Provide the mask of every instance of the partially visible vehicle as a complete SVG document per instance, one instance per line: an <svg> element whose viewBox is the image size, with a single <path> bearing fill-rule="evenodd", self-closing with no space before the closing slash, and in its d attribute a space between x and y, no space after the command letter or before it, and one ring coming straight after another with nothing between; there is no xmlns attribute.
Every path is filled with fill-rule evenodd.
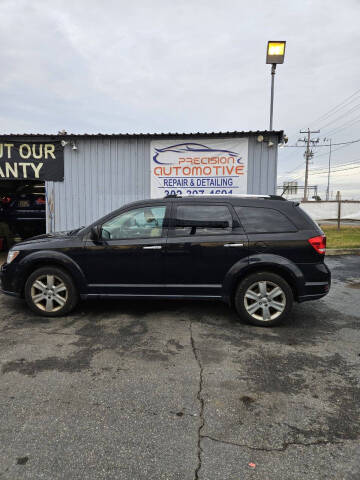
<svg viewBox="0 0 360 480"><path fill-rule="evenodd" d="M14 235L19 235L24 238L44 233L46 229L46 205L45 188L44 184L31 183L19 186L13 193L7 193L0 198L0 220L7 223Z"/></svg>

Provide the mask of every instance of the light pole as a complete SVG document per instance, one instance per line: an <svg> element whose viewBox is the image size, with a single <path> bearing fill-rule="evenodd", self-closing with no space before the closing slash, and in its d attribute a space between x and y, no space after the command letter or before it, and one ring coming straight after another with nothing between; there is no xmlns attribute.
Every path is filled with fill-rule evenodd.
<svg viewBox="0 0 360 480"><path fill-rule="evenodd" d="M269 130L272 131L273 127L273 111L274 89L274 79L276 71L276 65L284 63L285 51L286 41L268 41L267 48L266 64L272 64L271 73L271 90L270 113L270 125Z"/></svg>

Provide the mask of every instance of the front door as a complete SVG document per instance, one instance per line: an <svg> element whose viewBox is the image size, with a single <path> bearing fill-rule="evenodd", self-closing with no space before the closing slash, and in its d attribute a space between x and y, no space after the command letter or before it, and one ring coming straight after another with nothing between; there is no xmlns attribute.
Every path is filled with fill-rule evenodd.
<svg viewBox="0 0 360 480"><path fill-rule="evenodd" d="M115 295L124 294L145 295L158 293L161 285L165 283L165 251L167 230L164 223L167 208L165 204L158 203L139 207L127 210L115 216L101 225L101 239L96 242L88 240L86 244L86 263L83 267L87 279L90 294L111 294Z"/></svg>
<svg viewBox="0 0 360 480"><path fill-rule="evenodd" d="M192 294L212 296L220 296L222 292L222 286L226 274L234 264L248 256L248 245L247 238L231 206L224 203L195 203L175 201L173 206L172 221L170 225L167 247L167 265L169 282L178 293L185 295L189 292Z"/></svg>

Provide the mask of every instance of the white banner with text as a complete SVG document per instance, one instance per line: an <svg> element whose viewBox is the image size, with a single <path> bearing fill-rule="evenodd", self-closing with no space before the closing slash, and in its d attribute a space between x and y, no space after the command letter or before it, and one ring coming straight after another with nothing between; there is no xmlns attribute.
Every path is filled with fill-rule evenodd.
<svg viewBox="0 0 360 480"><path fill-rule="evenodd" d="M181 196L192 195L210 195L219 194L230 195L247 193L248 138L201 139L195 138L192 140L164 140L152 141L150 147L151 177L151 198L159 198L169 195L177 195Z"/></svg>

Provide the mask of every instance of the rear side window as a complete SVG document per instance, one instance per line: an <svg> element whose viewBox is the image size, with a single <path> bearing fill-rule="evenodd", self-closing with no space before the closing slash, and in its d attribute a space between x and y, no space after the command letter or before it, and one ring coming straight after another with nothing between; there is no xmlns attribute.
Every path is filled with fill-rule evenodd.
<svg viewBox="0 0 360 480"><path fill-rule="evenodd" d="M305 223L304 228L309 227L316 230L317 231L322 234L323 234L323 232L319 225L318 225L316 221L311 218L308 213L298 206L296 208L297 213L302 217L302 218L305 222L303 223Z"/></svg>
<svg viewBox="0 0 360 480"><path fill-rule="evenodd" d="M235 207L235 210L239 217L244 228L247 233L270 233L291 232L295 232L298 230L293 223L281 212L274 209L258 207Z"/></svg>
<svg viewBox="0 0 360 480"><path fill-rule="evenodd" d="M201 235L221 235L225 233L231 233L233 219L228 207L219 205L178 205L175 207L174 224L174 231L176 236Z"/></svg>

